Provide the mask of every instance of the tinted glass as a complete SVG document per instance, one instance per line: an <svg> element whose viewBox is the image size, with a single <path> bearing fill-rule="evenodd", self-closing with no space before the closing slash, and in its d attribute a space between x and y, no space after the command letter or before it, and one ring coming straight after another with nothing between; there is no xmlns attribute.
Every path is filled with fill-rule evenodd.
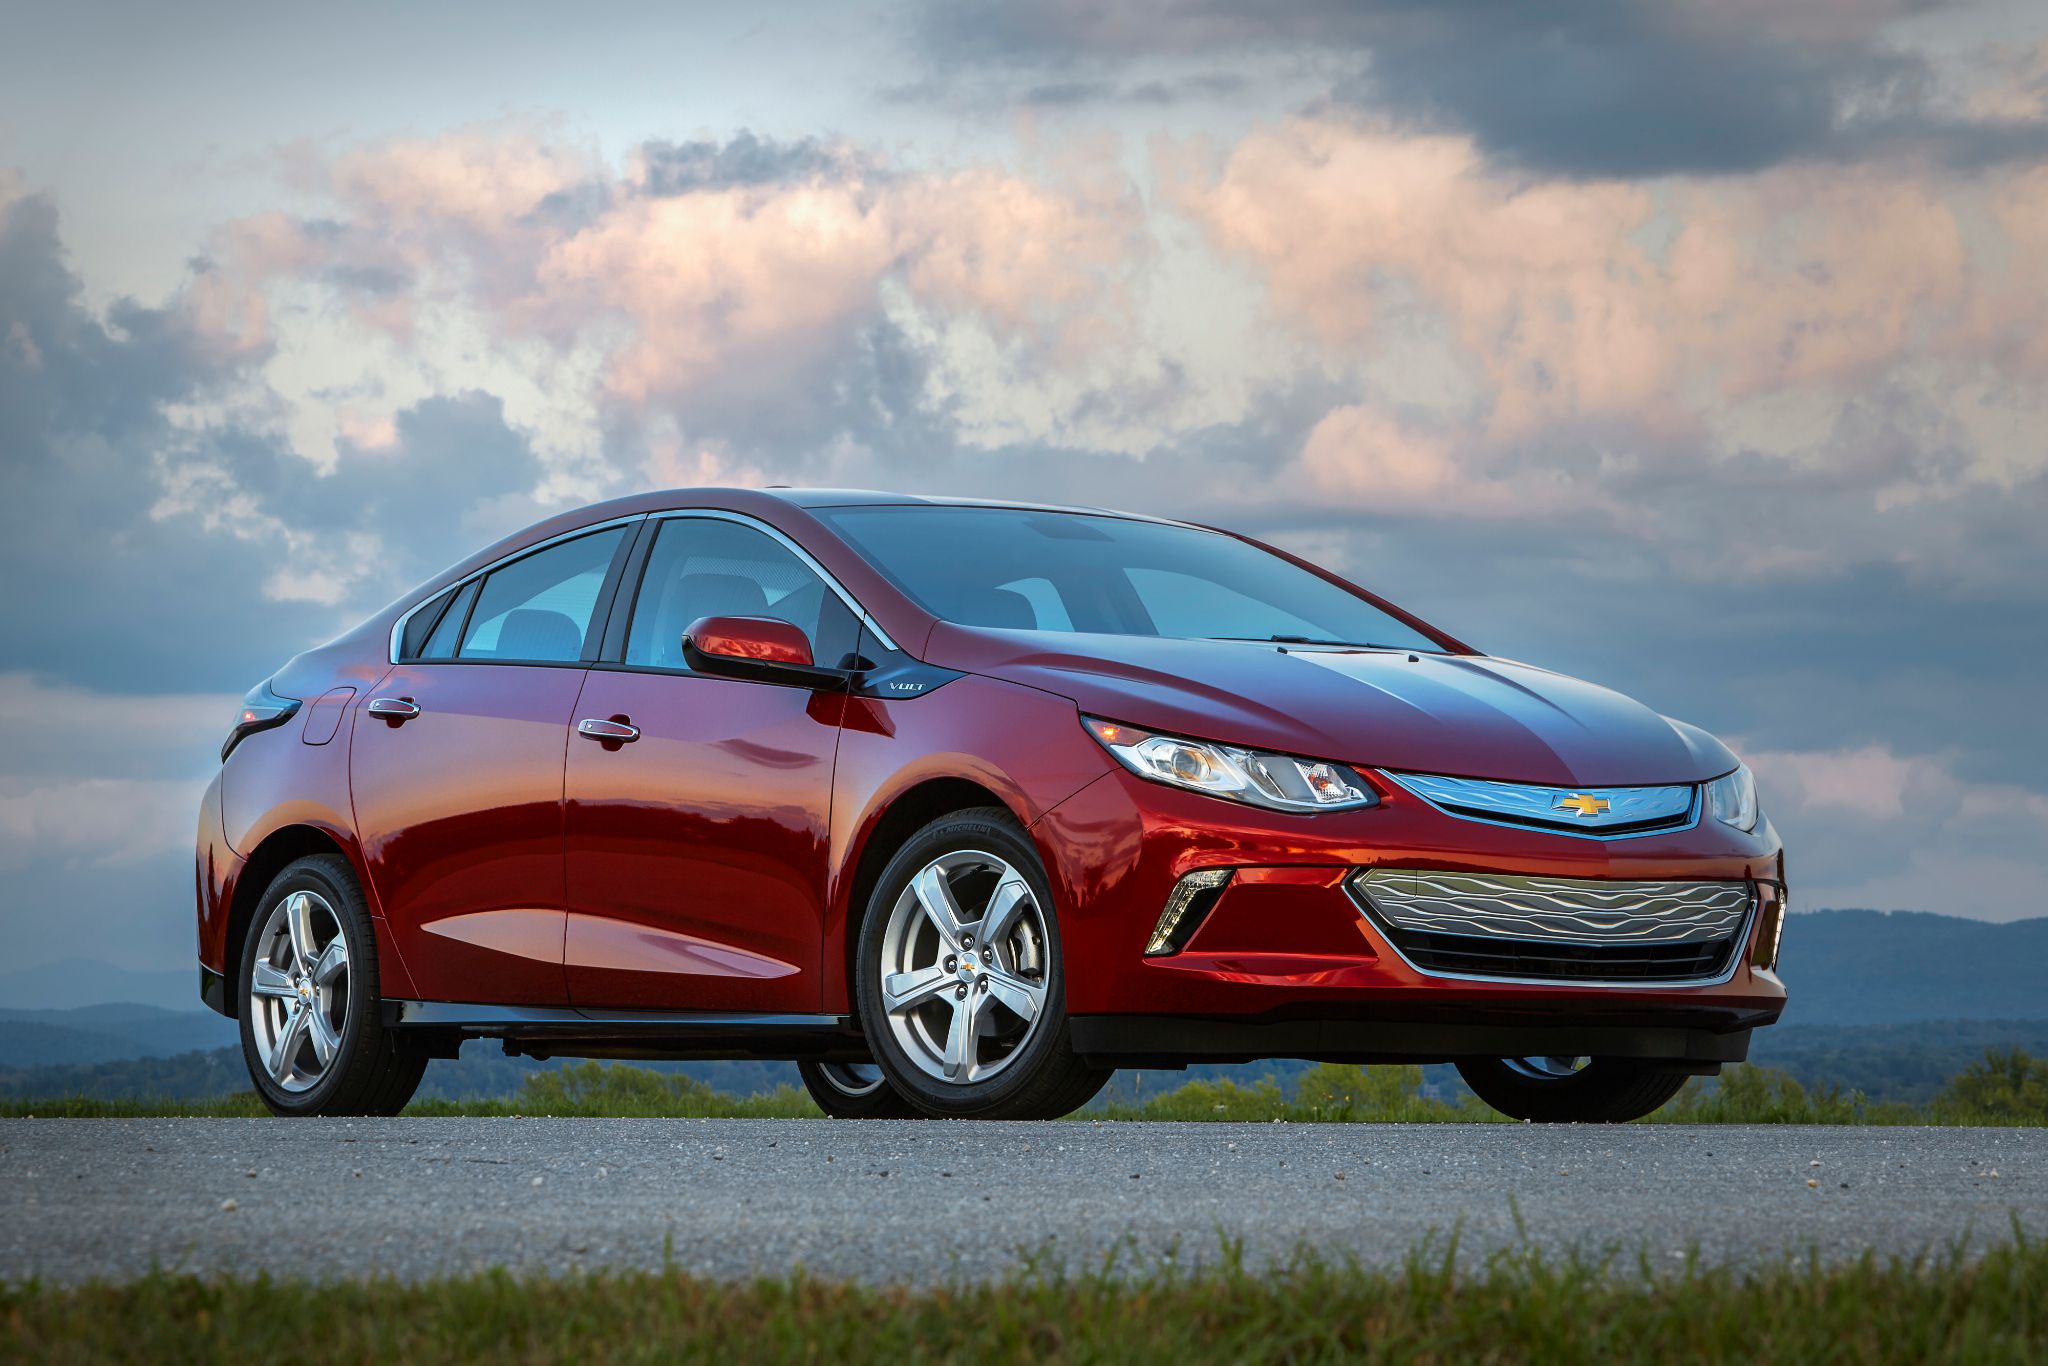
<svg viewBox="0 0 2048 1366"><path fill-rule="evenodd" d="M1192 528L1100 516L994 508L888 506L826 509L818 513L927 610L946 620L976 626L1190 638L1300 638L1410 650L1440 651L1445 647L1378 607L1305 569L1232 537Z"/></svg>
<svg viewBox="0 0 2048 1366"><path fill-rule="evenodd" d="M682 518L663 522L648 558L628 632L625 663L683 669L681 638L691 624L705 615L771 617L797 625L809 638L815 662L838 667L857 649L858 620L815 571L775 538L745 525L716 519Z"/></svg>
<svg viewBox="0 0 2048 1366"><path fill-rule="evenodd" d="M545 662L575 662L582 657L604 581L626 529L615 528L570 540L515 561L493 572L484 580L460 647L460 657Z"/></svg>
<svg viewBox="0 0 2048 1366"><path fill-rule="evenodd" d="M399 658L404 659L418 658L429 634L442 619L446 609L458 590L450 588L437 596L428 604L412 612L406 621L399 644Z"/></svg>
<svg viewBox="0 0 2048 1366"><path fill-rule="evenodd" d="M482 581L473 580L462 587L441 616L418 654L418 658L430 660L455 658L463 626Z"/></svg>

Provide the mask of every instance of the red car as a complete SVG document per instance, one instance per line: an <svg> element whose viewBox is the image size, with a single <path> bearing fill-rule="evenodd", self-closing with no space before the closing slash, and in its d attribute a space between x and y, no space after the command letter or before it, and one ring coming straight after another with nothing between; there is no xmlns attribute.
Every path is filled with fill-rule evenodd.
<svg viewBox="0 0 2048 1366"><path fill-rule="evenodd" d="M1095 511L834 491L691 490L630 497L554 518L473 555L338 639L296 658L246 698L203 806L196 848L202 997L238 1020L256 1090L279 1114L393 1113L411 1096L427 1063L478 1037L534 1057L791 1059L831 1115L1057 1117L1092 1098L1115 1067L1254 1060L1451 1061L1491 1106L1530 1120L1629 1120L1733 1060L1785 1004L1774 969L1786 901L1783 854L1744 766L1714 737L1597 686L1484 654L1336 575L1245 537L1171 521Z"/></svg>

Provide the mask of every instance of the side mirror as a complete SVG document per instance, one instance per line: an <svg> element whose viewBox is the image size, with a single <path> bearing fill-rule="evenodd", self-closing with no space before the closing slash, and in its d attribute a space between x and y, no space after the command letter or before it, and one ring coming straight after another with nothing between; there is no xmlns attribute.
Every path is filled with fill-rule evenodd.
<svg viewBox="0 0 2048 1366"><path fill-rule="evenodd" d="M807 636L793 624L774 618L743 616L709 616L693 622L682 636L683 658L690 669L699 673L813 688L844 685L848 677L847 671L816 666Z"/></svg>

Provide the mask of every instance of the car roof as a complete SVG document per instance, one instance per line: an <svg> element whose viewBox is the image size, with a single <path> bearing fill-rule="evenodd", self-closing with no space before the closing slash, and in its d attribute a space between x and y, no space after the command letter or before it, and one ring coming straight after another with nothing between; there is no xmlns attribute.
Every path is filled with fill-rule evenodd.
<svg viewBox="0 0 2048 1366"><path fill-rule="evenodd" d="M1106 516L1129 520L1158 522L1173 520L1093 506L1043 503L1027 500L962 497L903 493L878 490L770 486L759 490L805 509L823 509L871 506L921 506L990 508Z"/></svg>

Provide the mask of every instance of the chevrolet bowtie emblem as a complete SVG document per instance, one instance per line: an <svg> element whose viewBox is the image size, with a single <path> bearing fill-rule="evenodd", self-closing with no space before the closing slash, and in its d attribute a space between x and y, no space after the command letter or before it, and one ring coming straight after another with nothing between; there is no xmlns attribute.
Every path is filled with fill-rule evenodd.
<svg viewBox="0 0 2048 1366"><path fill-rule="evenodd" d="M1570 809L1581 817L1589 817L1607 812L1611 804L1608 799L1591 795L1574 793L1557 799L1553 805L1554 809Z"/></svg>

